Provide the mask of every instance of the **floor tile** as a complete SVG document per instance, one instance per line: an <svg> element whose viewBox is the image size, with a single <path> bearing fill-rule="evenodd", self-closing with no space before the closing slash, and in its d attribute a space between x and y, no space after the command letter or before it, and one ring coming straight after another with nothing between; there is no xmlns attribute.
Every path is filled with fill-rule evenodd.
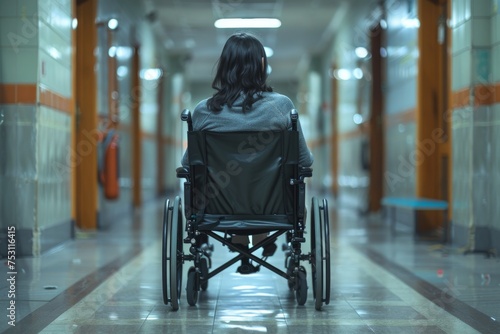
<svg viewBox="0 0 500 334"><path fill-rule="evenodd" d="M284 278L262 267L257 274L243 275L236 273L237 263L212 278L206 291L200 291L196 306L188 306L185 291L187 272L192 263L186 260L183 266L183 279L179 310L175 311L168 305L163 305L161 273L161 216L163 203L151 205L132 216L124 215L114 228L65 244L62 248L35 259L22 259L25 275L19 275L17 283L19 290L17 323L22 333L31 333L30 328L48 334L69 333L204 333L343 333L479 333L498 328L492 318L500 319L500 286L498 261L478 256L469 256L403 235L392 238L382 219L376 217L368 218L331 206L331 295L329 305L324 305L320 312L315 309L311 279L311 265L306 261L302 261L307 273L308 289L306 305L297 305L295 293ZM212 271L236 255L220 244L214 243ZM267 262L284 271L284 255L279 249ZM34 316L44 308L50 308L53 319L46 323ZM489 321L483 328L467 312L460 314L461 310L472 310ZM429 299L418 292L418 285L433 288L436 293ZM15 333L5 322L0 324L0 332ZM6 288L2 281L0 303L9 302L5 296ZM70 303L68 307L61 304L58 298L64 295ZM302 249L304 254L310 253L310 244L307 240ZM45 285L56 285L56 290L44 290ZM116 262L127 254L134 254L129 258ZM94 286L87 278L98 280ZM280 245L284 241L281 236L276 244ZM413 279L414 285L408 284L407 279ZM118 267L110 267L113 263L119 263Z"/></svg>

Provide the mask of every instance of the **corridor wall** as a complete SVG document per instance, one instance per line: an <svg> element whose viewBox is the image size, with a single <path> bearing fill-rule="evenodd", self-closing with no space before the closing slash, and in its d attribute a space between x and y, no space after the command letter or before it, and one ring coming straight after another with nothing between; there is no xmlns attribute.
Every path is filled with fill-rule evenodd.
<svg viewBox="0 0 500 334"><path fill-rule="evenodd" d="M71 0L59 0L47 2L31 1L0 1L0 104L0 187L2 191L0 203L0 228L4 231L9 226L16 226L17 255L36 255L62 242L71 238L73 225L70 199L72 164L70 151L72 118L75 112L72 97L71 47L72 39Z"/></svg>
<svg viewBox="0 0 500 334"><path fill-rule="evenodd" d="M500 179L497 168L500 164L500 88L500 40L499 1L481 0L454 0L452 4L452 15L451 26L453 34L452 63L452 106L453 166L453 243L467 251L491 251L500 247L500 227L498 218L500 213L498 202Z"/></svg>

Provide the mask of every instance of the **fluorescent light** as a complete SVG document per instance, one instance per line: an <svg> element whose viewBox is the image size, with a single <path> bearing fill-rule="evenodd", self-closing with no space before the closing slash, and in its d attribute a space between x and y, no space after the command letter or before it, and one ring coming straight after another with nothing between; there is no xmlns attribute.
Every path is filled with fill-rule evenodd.
<svg viewBox="0 0 500 334"><path fill-rule="evenodd" d="M355 53L358 58L366 58L368 55L368 50L366 48L362 47L358 47L355 49Z"/></svg>
<svg viewBox="0 0 500 334"><path fill-rule="evenodd" d="M281 21L275 18L226 18L222 19L218 19L213 25L217 28L277 28L281 26Z"/></svg>
<svg viewBox="0 0 500 334"><path fill-rule="evenodd" d="M140 76L142 79L150 81L151 80L156 80L158 79L162 76L163 72L161 69L157 68L148 68L140 71Z"/></svg>
<svg viewBox="0 0 500 334"><path fill-rule="evenodd" d="M350 71L347 69L339 69L334 71L334 77L339 80L350 80L351 78L351 71Z"/></svg>
<svg viewBox="0 0 500 334"><path fill-rule="evenodd" d="M121 60L125 60L130 59L133 53L133 51L131 47L122 46L118 46L117 48L116 46L116 57Z"/></svg>
<svg viewBox="0 0 500 334"><path fill-rule="evenodd" d="M108 50L108 56L112 58L116 56L117 48L116 46L111 46Z"/></svg>
<svg viewBox="0 0 500 334"><path fill-rule="evenodd" d="M363 121L363 116L357 113L353 115L353 119L354 123L358 125L362 123Z"/></svg>
<svg viewBox="0 0 500 334"><path fill-rule="evenodd" d="M420 26L420 21L416 18L411 19L405 18L401 20L401 25L405 28L419 28Z"/></svg>
<svg viewBox="0 0 500 334"><path fill-rule="evenodd" d="M118 77L122 78L127 76L128 74L128 69L127 67L122 65L117 68L117 73Z"/></svg>
<svg viewBox="0 0 500 334"><path fill-rule="evenodd" d="M108 21L108 28L112 30L115 30L118 26L118 20L113 18Z"/></svg>

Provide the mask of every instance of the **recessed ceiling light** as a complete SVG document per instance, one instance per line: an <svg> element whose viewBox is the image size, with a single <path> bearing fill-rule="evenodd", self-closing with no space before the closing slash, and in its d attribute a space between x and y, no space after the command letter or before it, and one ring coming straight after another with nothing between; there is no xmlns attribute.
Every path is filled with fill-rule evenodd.
<svg viewBox="0 0 500 334"><path fill-rule="evenodd" d="M226 18L222 19L218 19L213 25L217 28L277 28L281 26L281 20L274 18Z"/></svg>

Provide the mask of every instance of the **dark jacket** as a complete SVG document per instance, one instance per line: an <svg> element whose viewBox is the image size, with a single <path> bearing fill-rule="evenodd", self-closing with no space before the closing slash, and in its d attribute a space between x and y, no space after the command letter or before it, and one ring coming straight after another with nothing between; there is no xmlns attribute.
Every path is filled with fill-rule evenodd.
<svg viewBox="0 0 500 334"><path fill-rule="evenodd" d="M215 112L208 110L206 100L202 100L195 108L192 115L193 130L201 130L225 132L234 131L262 131L291 129L290 111L295 108L292 102L287 96L274 92L262 92L262 98L253 103L251 110L244 112L242 110L243 95L238 98L230 109L226 104L221 111ZM299 136L299 165L306 167L312 166L313 161L313 156L306 144L302 131L299 118L298 126ZM189 165L187 151L186 151L182 160L182 165L187 167Z"/></svg>

